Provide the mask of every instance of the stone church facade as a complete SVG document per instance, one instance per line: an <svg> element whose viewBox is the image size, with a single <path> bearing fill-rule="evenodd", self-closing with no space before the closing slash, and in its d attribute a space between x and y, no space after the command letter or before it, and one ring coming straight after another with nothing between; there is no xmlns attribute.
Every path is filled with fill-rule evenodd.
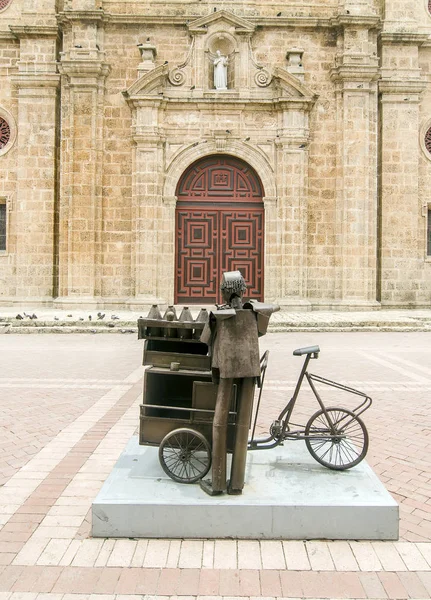
<svg viewBox="0 0 431 600"><path fill-rule="evenodd" d="M41 303L61 308L72 306L138 308L154 303L209 304L216 302L221 271L240 268L248 282L251 296L296 309L363 309L430 306L431 296L431 136L431 8L426 0L294 0L0 0L0 305ZM214 88L214 65L218 53L226 58L226 89Z"/></svg>

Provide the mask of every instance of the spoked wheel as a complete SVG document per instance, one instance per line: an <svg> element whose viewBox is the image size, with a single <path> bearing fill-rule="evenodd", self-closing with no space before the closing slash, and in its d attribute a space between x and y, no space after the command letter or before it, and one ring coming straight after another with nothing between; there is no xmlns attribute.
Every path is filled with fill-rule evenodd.
<svg viewBox="0 0 431 600"><path fill-rule="evenodd" d="M167 434L159 446L159 459L162 467L166 474L174 480L180 483L194 483L206 475L211 465L211 448L206 438L200 433L192 429L184 428L179 428Z"/></svg>
<svg viewBox="0 0 431 600"><path fill-rule="evenodd" d="M314 459L324 466L334 470L346 470L361 462L367 453L369 440L367 430L362 420L351 411L341 408L326 408L327 417L322 409L316 412L307 423L305 430L307 448ZM329 423L328 416L332 424Z"/></svg>

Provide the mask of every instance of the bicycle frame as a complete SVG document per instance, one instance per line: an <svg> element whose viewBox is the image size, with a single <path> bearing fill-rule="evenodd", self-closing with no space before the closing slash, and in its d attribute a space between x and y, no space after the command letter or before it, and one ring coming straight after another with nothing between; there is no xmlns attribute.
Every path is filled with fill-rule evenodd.
<svg viewBox="0 0 431 600"><path fill-rule="evenodd" d="M296 440L305 440L309 438L315 439L320 437L314 433L310 436L305 435L305 429L290 431L288 429L291 417L305 377L317 401L325 416L330 427L331 434L329 437L327 432L322 436L322 440L331 437L335 437L340 438L340 434L335 430L331 417L324 404L314 384L316 382L357 395L363 398L362 402L350 412L351 412L357 417L370 407L372 402L371 398L364 393L339 383L325 379L317 375L312 374L307 371L308 365L311 359L317 359L319 354L320 349L315 346L315 350L307 353L292 397L279 415L277 420L273 423L283 424L280 430L275 434L271 433L269 437L258 439L254 439L256 425L260 404L262 389L261 387L253 426L251 439L248 446L248 450L269 449L278 446L285 440L291 439ZM352 418L343 424L346 426L354 419ZM267 361L267 354L265 356L265 368ZM264 375L262 376L262 384L263 386Z"/></svg>

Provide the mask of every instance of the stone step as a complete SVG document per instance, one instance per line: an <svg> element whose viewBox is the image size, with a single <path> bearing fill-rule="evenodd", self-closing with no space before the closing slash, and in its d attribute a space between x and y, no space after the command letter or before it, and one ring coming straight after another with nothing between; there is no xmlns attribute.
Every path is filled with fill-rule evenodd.
<svg viewBox="0 0 431 600"><path fill-rule="evenodd" d="M37 322L21 322L7 323L0 322L0 334L34 334L53 333L60 334L83 333L91 334L101 333L106 334L123 333L130 333L137 334L138 330L135 321L118 321L111 327L107 324L102 325L89 322L85 323L63 323L43 321ZM431 331L430 324L410 322L406 323L386 322L330 323L308 323L286 322L284 323L275 323L269 326L269 332L352 332L356 331L369 332L422 332Z"/></svg>

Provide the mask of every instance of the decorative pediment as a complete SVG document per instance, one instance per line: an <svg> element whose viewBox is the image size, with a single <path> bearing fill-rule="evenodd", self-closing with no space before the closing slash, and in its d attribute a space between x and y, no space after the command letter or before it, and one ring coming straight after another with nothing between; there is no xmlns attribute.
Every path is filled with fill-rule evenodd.
<svg viewBox="0 0 431 600"><path fill-rule="evenodd" d="M290 73L285 69L277 66L273 71L273 79L281 90L285 92L287 96L307 101L314 103L319 95L314 94L311 90L300 82L299 79Z"/></svg>
<svg viewBox="0 0 431 600"><path fill-rule="evenodd" d="M135 99L140 96L142 97L147 96L160 96L159 92L162 92L166 87L169 68L167 63L153 69L136 80L127 90L122 93L127 100Z"/></svg>
<svg viewBox="0 0 431 600"><path fill-rule="evenodd" d="M173 72L167 64L163 64L147 73L134 82L123 94L128 101L147 99L179 100L181 96L189 102L194 100L198 102L217 102L218 96L216 91L212 94L197 95L194 90L187 90L179 97L177 86L171 82ZM313 105L318 96L285 69L280 67L275 67L272 73L266 69L257 69L255 78L258 82L255 87L255 91L250 96L250 101L259 102L259 85L261 91L262 99L271 99L275 102L280 101L302 101ZM230 101L234 103L238 101L237 95L224 94L219 98L225 103Z"/></svg>
<svg viewBox="0 0 431 600"><path fill-rule="evenodd" d="M317 97L302 83L303 71L302 65L296 69L300 75L296 76L292 72L292 65L288 62L285 67L259 64L255 58L251 40L255 28L254 24L227 11L221 10L195 20L188 24L191 41L187 53L178 57L177 61L154 67L157 50L153 40L139 46L143 60L138 67L139 78L124 94L128 101L157 99L165 102L196 102L213 105L221 102L225 105L229 103L299 101L312 104ZM290 53L298 59L302 58L303 50L295 49L286 55L289 62Z"/></svg>
<svg viewBox="0 0 431 600"><path fill-rule="evenodd" d="M253 33L255 29L255 25L248 21L235 15L228 11L221 10L195 20L188 24L188 29L191 34L201 34L206 32L206 29L208 29L215 25L226 25L234 28L236 33Z"/></svg>

